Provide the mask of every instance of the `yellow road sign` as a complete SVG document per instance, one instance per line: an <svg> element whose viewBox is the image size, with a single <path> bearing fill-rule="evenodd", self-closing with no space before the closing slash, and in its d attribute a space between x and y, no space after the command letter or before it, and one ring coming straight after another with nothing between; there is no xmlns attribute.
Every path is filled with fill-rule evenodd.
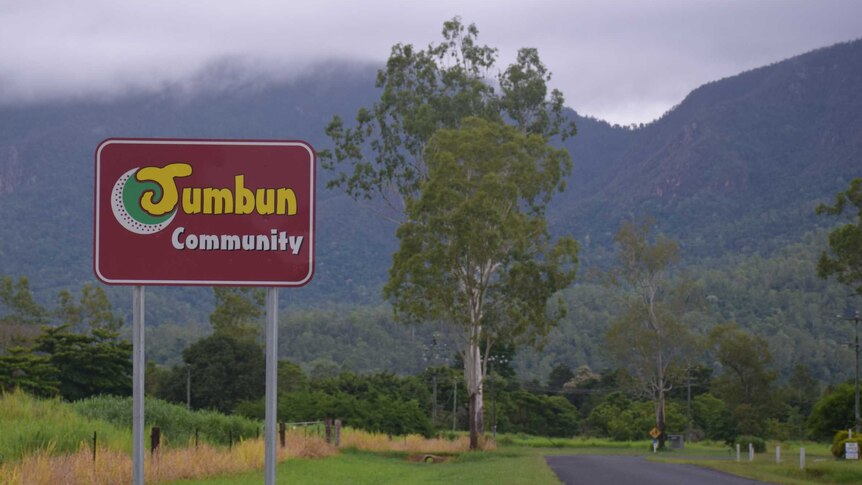
<svg viewBox="0 0 862 485"><path fill-rule="evenodd" d="M650 436L656 439L661 435L661 432L657 429L659 428L654 427L649 431Z"/></svg>

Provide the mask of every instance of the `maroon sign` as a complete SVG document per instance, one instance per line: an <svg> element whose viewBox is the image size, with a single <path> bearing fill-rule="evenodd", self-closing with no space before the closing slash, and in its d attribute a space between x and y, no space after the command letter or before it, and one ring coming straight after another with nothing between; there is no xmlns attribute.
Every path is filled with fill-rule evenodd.
<svg viewBox="0 0 862 485"><path fill-rule="evenodd" d="M314 266L315 172L315 153L307 143L294 141L107 139L98 146L95 157L95 230L94 269L99 280L108 284L153 285L295 286L305 285L312 277Z"/></svg>

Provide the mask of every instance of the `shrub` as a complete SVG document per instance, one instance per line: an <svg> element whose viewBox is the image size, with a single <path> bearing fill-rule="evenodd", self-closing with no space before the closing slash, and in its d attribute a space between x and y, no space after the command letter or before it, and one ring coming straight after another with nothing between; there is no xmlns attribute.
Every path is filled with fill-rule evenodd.
<svg viewBox="0 0 862 485"><path fill-rule="evenodd" d="M147 397L145 404L145 425L150 426L159 426L166 440L183 446L198 433L202 440L215 444L224 444L244 438L252 438L258 435L262 423L238 416L227 416L214 411L190 411L186 407ZM127 429L131 428L132 412L132 399L128 397L97 396L72 403L72 409L79 415L108 422Z"/></svg>
<svg viewBox="0 0 862 485"><path fill-rule="evenodd" d="M854 387L848 384L841 384L826 394L816 403L812 412L808 419L808 428L812 438L822 441L827 441L838 431L851 426L854 421Z"/></svg>
<svg viewBox="0 0 862 485"><path fill-rule="evenodd" d="M834 435L831 449L831 453L837 458L844 458L845 452L845 444L849 442L854 442L858 444L862 450L862 438L855 436L853 438L849 438L848 430L843 430L838 432Z"/></svg>
<svg viewBox="0 0 862 485"><path fill-rule="evenodd" d="M735 443L736 444L740 445L740 448L747 450L748 444L750 443L756 453L764 453L766 450L766 441L762 438L754 436L746 435L741 435L736 438Z"/></svg>

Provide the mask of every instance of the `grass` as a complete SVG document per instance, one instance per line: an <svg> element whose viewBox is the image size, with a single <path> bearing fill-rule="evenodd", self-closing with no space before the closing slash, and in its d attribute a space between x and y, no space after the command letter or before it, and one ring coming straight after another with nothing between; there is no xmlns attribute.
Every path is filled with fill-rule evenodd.
<svg viewBox="0 0 862 485"><path fill-rule="evenodd" d="M200 440L213 444L227 445L231 442L236 442L244 438L257 438L263 426L261 422L238 416L229 416L213 411L192 411L183 406L148 397L145 401L145 422L147 427L160 426L163 445L177 444L183 446L198 433ZM77 413L83 416L108 422L124 429L130 429L132 425L132 397L98 396L71 403L71 407Z"/></svg>
<svg viewBox="0 0 862 485"><path fill-rule="evenodd" d="M468 482L472 484L531 485L559 484L557 478L546 465L541 454L516 450L506 451L466 453L448 462L437 464L410 462L404 456L388 456L375 453L352 451L343 452L339 455L319 460L289 460L279 465L277 472L277 483L374 485L397 484L447 484ZM183 480L168 483L172 485L259 485L263 479L262 470L222 478L199 480Z"/></svg>
<svg viewBox="0 0 862 485"><path fill-rule="evenodd" d="M113 449L131 452L131 431L120 429L104 421L81 416L74 412L68 404L58 399L45 400L34 398L21 391L16 391L0 395L0 458L0 464L17 460L41 451L49 451L53 454L76 453L82 444L92 444L93 433L96 432L98 443Z"/></svg>
<svg viewBox="0 0 862 485"><path fill-rule="evenodd" d="M719 460L694 457L676 457L664 454L655 459L680 463L688 463L767 482L792 485L815 484L855 484L862 483L862 462L852 462L834 459L829 450L829 445L810 442L806 443L782 443L781 463L775 463L775 443L770 443L767 453L755 454L754 461L748 461L748 452L742 449L740 462L735 461L735 451L729 459ZM804 470L799 469L799 447L806 448L806 466Z"/></svg>

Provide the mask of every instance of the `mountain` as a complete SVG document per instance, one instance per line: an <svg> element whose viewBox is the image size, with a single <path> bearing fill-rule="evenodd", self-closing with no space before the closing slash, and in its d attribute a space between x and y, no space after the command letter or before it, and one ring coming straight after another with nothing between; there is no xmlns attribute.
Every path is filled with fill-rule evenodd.
<svg viewBox="0 0 862 485"><path fill-rule="evenodd" d="M769 254L809 232L834 222L814 217L812 208L846 186L850 179L862 172L862 40L828 47L699 87L660 119L637 129L616 126L572 112L580 133L565 143L576 163L566 192L557 197L549 212L553 232L575 235L583 246L582 266L607 264L612 254L611 237L622 218L651 213L663 231L680 240L689 261L719 260L727 253ZM376 96L373 66L330 64L287 81L258 80L225 67L202 74L195 87L168 87L158 93L133 93L105 100L72 100L60 103L0 107L0 271L0 275L26 275L42 301L49 303L58 290L92 282L93 149L106 137L265 138L304 139L320 149L328 145L322 129L335 113L352 120L358 107L371 105ZM315 279L308 287L281 292L285 301L300 304L376 304L395 243L393 226L379 217L373 209L325 187L327 173L319 170L317 262ZM204 320L212 305L212 293L204 289L159 288L148 294L148 322ZM110 291L115 301L125 304L129 293L120 287Z"/></svg>
<svg viewBox="0 0 862 485"><path fill-rule="evenodd" d="M728 251L771 251L797 239L805 232L831 222L816 219L812 208L846 187L851 177L862 175L862 65L862 40L822 49L701 86L659 120L615 138L603 134L606 145L617 145L611 149L596 150L593 132L586 131L572 143L571 152L583 168L573 174L570 189L561 197L555 217L558 226L585 235L598 234L603 245L622 217L635 213L653 214L665 230L681 240L688 257L716 256Z"/></svg>

